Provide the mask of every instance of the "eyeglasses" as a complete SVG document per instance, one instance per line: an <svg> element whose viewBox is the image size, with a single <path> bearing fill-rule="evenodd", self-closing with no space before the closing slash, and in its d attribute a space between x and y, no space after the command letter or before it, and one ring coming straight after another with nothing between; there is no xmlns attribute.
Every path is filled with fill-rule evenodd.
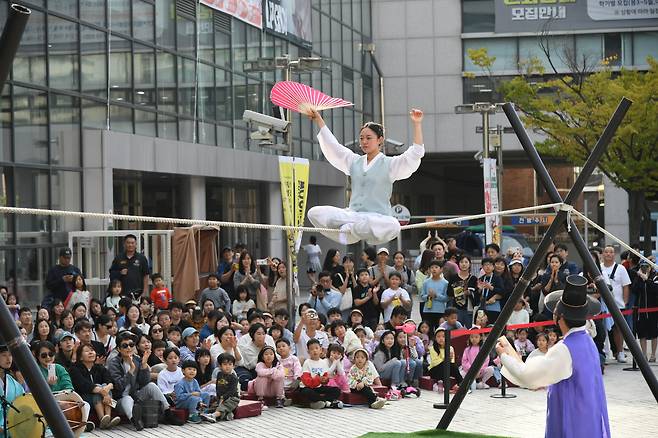
<svg viewBox="0 0 658 438"><path fill-rule="evenodd" d="M49 357L54 357L55 355L55 353L53 352L42 352L44 353L40 353L40 358L45 359Z"/></svg>
<svg viewBox="0 0 658 438"><path fill-rule="evenodd" d="M119 346L124 349L127 348L132 348L136 345L132 342L127 342L129 343L123 343Z"/></svg>
<svg viewBox="0 0 658 438"><path fill-rule="evenodd" d="M151 331L154 333L159 333L163 332L163 329L159 329L155 328Z"/></svg>
<svg viewBox="0 0 658 438"><path fill-rule="evenodd" d="M109 330L113 328L113 325L111 324L109 325L104 326L107 327L105 328Z"/></svg>

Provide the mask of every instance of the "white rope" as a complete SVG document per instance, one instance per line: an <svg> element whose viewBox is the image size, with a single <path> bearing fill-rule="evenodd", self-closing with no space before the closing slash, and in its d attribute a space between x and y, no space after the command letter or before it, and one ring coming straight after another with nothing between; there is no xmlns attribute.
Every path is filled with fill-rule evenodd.
<svg viewBox="0 0 658 438"><path fill-rule="evenodd" d="M55 210L0 206L0 213L12 213L25 215L29 214L55 216L73 216L94 219L105 219L122 220L176 224L239 228L258 229L269 229L287 231L293 231L295 230L313 232L342 233L340 230L326 228L300 227L268 224L248 223L231 222L176 218L128 215L108 213L82 212Z"/></svg>
<svg viewBox="0 0 658 438"><path fill-rule="evenodd" d="M642 260L646 261L652 266L654 270L658 270L658 265L631 247L622 240L603 228L580 212L574 209L572 212L580 217L592 226L621 245L624 248L637 256Z"/></svg>
<svg viewBox="0 0 658 438"><path fill-rule="evenodd" d="M555 203L551 204L546 204L538 206L520 208L496 212L479 214L439 220L428 222L406 225L401 227L401 230L424 228L436 225L446 224L468 220L480 219L488 217L519 213L550 208L559 208L566 204L560 203Z"/></svg>

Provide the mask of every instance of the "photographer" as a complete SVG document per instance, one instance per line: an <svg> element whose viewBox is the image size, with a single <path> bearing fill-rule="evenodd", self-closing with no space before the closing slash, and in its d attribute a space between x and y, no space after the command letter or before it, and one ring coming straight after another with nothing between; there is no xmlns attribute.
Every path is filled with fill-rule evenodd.
<svg viewBox="0 0 658 438"><path fill-rule="evenodd" d="M644 309L658 306L658 275L656 272L646 260L641 260L639 264L637 275L632 285L631 292L636 298L639 309ZM650 362L656 362L656 349L658 342L658 312L650 313L639 313L637 321L637 334L640 341L641 350L645 356L647 352L647 339L651 339L651 354L649 358Z"/></svg>
<svg viewBox="0 0 658 438"><path fill-rule="evenodd" d="M340 306L342 295L340 291L333 289L331 275L328 271L324 271L319 274L319 284L315 285L310 291L311 295L309 299L308 304L319 313L323 314L326 316L329 309Z"/></svg>
<svg viewBox="0 0 658 438"><path fill-rule="evenodd" d="M122 284L123 295L130 297L134 300L138 300L142 293L149 290L149 275L150 271L148 261L144 255L136 251L137 245L137 238L134 234L129 234L124 237L124 252L118 255L113 261L109 271L110 275L110 281L118 279Z"/></svg>

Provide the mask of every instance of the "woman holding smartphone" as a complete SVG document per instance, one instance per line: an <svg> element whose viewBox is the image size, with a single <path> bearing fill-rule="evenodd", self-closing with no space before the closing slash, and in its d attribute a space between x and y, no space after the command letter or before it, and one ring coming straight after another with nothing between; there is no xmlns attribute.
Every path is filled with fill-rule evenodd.
<svg viewBox="0 0 658 438"><path fill-rule="evenodd" d="M449 285L447 292L458 312L458 319L465 327L470 328L472 324L474 307L480 302L479 292L477 286L477 277L471 273L471 260L469 256L465 255L461 255L456 259L460 270L448 278Z"/></svg>

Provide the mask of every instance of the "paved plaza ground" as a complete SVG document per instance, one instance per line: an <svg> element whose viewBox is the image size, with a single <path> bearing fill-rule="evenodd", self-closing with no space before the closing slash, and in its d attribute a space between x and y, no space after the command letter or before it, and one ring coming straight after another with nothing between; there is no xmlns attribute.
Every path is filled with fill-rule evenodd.
<svg viewBox="0 0 658 438"><path fill-rule="evenodd" d="M88 437L121 438L134 437L147 438L180 437L186 436L197 438L225 436L244 437L314 437L356 437L371 431L384 432L406 432L435 428L443 411L433 409L433 403L442 401L443 395L425 390L419 399L406 399L390 403L381 410L373 410L360 406L334 410L330 409L319 411L294 407L266 410L261 416L216 424L187 425L180 427L161 425L155 429L146 429L138 434L128 424L110 431L97 431L83 436ZM487 433L505 436L522 437L544 437L546 391L531 391L514 388L508 391L517 395L515 399L494 399L489 396L499 391L494 389L476 391L466 397L450 428L455 431ZM607 395L612 437L658 437L658 407L640 372L621 371L625 366L617 363L607 366L604 378ZM658 376L658 367L654 363L653 370Z"/></svg>

